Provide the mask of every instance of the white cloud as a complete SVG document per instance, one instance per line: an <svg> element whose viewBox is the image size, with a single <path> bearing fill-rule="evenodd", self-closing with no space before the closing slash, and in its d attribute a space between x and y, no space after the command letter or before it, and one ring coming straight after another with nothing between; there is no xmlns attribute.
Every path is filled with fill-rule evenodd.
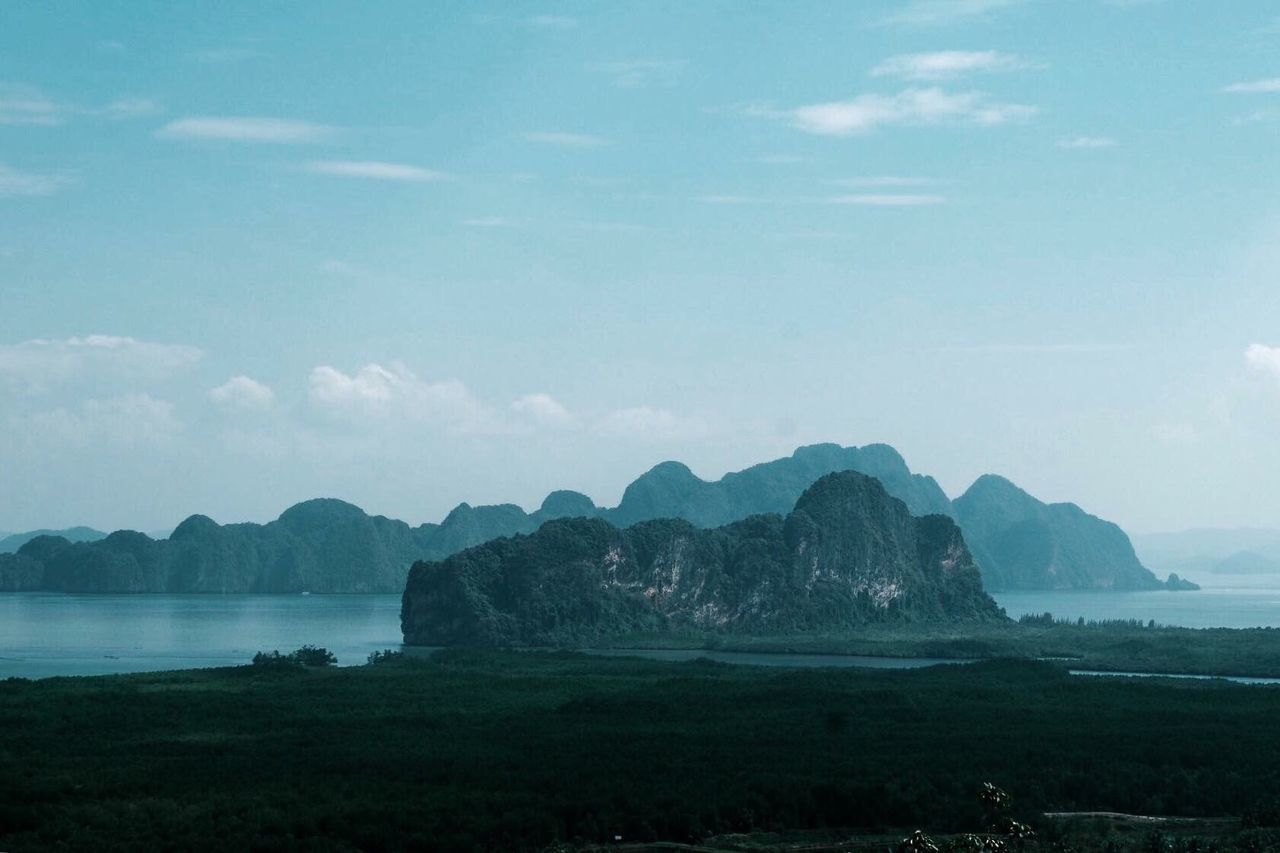
<svg viewBox="0 0 1280 853"><path fill-rule="evenodd" d="M270 387L247 376L238 375L231 378L221 385L209 391L208 395L213 402L226 407L251 410L270 408L276 396Z"/></svg>
<svg viewBox="0 0 1280 853"><path fill-rule="evenodd" d="M138 97L124 97L118 98L101 107L93 108L58 102L46 95L36 87L20 84L0 83L0 125L56 126L65 123L71 116L94 116L114 120L130 119L153 114L159 111L159 106L153 99Z"/></svg>
<svg viewBox="0 0 1280 853"><path fill-rule="evenodd" d="M604 62L588 64L587 70L609 76L613 84L622 88L642 88L652 86L671 87L677 84L680 76L688 64L685 60L633 60L629 61Z"/></svg>
<svg viewBox="0 0 1280 853"><path fill-rule="evenodd" d="M392 418L406 422L436 424L463 433L499 433L503 429L488 406L477 400L463 383L457 380L430 382L419 379L404 364L392 363L388 368L373 362L348 375L330 366L318 366L311 371L309 394L311 402L318 407L338 416L360 419L375 418Z"/></svg>
<svg viewBox="0 0 1280 853"><path fill-rule="evenodd" d="M1117 143L1115 139L1110 137L1078 136L1061 139L1057 142L1057 147L1065 149L1102 149L1114 147Z"/></svg>
<svg viewBox="0 0 1280 853"><path fill-rule="evenodd" d="M1224 87L1222 91L1230 93L1236 93L1255 94L1280 93L1280 77L1235 83Z"/></svg>
<svg viewBox="0 0 1280 853"><path fill-rule="evenodd" d="M140 341L130 337L92 335L57 340L37 339L9 345L0 345L0 379L33 392L44 392L51 386L82 379L95 380L106 378L136 381L153 381L168 377L189 367L204 355L197 347Z"/></svg>
<svg viewBox="0 0 1280 853"><path fill-rule="evenodd" d="M412 182L422 182L448 179L448 174L411 165L377 161L329 160L309 161L304 167L309 172L327 175L391 181Z"/></svg>
<svg viewBox="0 0 1280 853"><path fill-rule="evenodd" d="M129 394L118 397L86 400L76 409L62 408L16 417L10 423L17 433L29 442L49 445L63 452L69 447L83 447L103 442L151 450L172 440L184 429L174 413L173 404L144 394Z"/></svg>
<svg viewBox="0 0 1280 853"><path fill-rule="evenodd" d="M511 404L511 410L518 416L533 422L537 426L560 428L572 426L576 420L569 410L547 393L533 393L522 397Z"/></svg>
<svg viewBox="0 0 1280 853"><path fill-rule="evenodd" d="M945 204L947 200L944 196L932 194L916 194L900 193L896 194L880 193L860 193L836 196L826 199L828 203L834 204L891 207L902 207L931 206Z"/></svg>
<svg viewBox="0 0 1280 853"><path fill-rule="evenodd" d="M647 406L639 406L614 411L603 417L596 425L596 431L608 437L645 441L662 440L684 440L704 437L710 432L708 425L702 419L681 417L666 409L657 409Z"/></svg>
<svg viewBox="0 0 1280 853"><path fill-rule="evenodd" d="M1251 372L1280 380L1280 347L1274 347L1261 344L1251 344L1245 352L1245 362Z"/></svg>
<svg viewBox="0 0 1280 853"><path fill-rule="evenodd" d="M74 181L66 175L22 172L0 162L0 198L20 196L50 196Z"/></svg>
<svg viewBox="0 0 1280 853"><path fill-rule="evenodd" d="M160 128L156 134L159 138L174 139L192 139L289 144L313 143L321 141L333 135L335 131L333 127L300 120L260 117L232 117L194 116L173 121Z"/></svg>
<svg viewBox="0 0 1280 853"><path fill-rule="evenodd" d="M748 110L749 115L785 120L802 131L820 135L845 136L863 134L888 126L921 126L947 124L963 124L991 126L1027 119L1038 111L1034 106L993 102L987 94L979 92L949 93L937 87L907 89L892 95L864 94L848 100L812 104L782 111L756 107Z"/></svg>
<svg viewBox="0 0 1280 853"><path fill-rule="evenodd" d="M1008 72L1037 67L1021 57L992 50L980 51L947 50L935 52L902 54L890 57L871 70L871 76L889 76L918 81L950 79L965 73L984 72Z"/></svg>
<svg viewBox="0 0 1280 853"><path fill-rule="evenodd" d="M593 147L605 144L606 140L598 136L560 131L528 131L521 134L522 138L530 142L567 147Z"/></svg>
<svg viewBox="0 0 1280 853"><path fill-rule="evenodd" d="M148 116L160 112L160 105L154 99L139 97L123 97L110 102L102 108L90 111L92 113L113 120L123 120Z"/></svg>
<svg viewBox="0 0 1280 853"><path fill-rule="evenodd" d="M884 17L881 22L885 24L917 26L934 26L950 24L969 19L980 18L996 11L1018 5L1024 0L910 0L899 10Z"/></svg>
<svg viewBox="0 0 1280 853"><path fill-rule="evenodd" d="M66 107L57 103L45 95L37 88L22 84L0 83L0 125L54 126L63 123L67 111Z"/></svg>

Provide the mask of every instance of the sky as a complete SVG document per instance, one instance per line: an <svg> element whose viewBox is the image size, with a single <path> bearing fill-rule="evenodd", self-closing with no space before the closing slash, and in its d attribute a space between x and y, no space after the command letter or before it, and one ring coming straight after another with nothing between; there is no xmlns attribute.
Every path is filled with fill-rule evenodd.
<svg viewBox="0 0 1280 853"><path fill-rule="evenodd" d="M6 4L0 29L0 529L73 526L162 530L199 511L221 522L270 520L297 500L329 495L411 523L438 520L457 502L538 504L550 489L574 488L612 506L627 483L659 461L677 458L708 479L816 442L892 444L954 497L982 473L1002 473L1045 501L1073 501L1136 532L1208 526L1280 526L1280 41L1280 12L1270 0L974 0L429 3L91 2Z"/></svg>

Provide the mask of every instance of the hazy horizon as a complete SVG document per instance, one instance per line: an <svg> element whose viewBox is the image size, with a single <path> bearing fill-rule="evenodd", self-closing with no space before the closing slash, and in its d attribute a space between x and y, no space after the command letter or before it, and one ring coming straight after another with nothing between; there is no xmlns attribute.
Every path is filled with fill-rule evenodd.
<svg viewBox="0 0 1280 853"><path fill-rule="evenodd" d="M110 2L9 7L0 45L0 528L164 529L197 512L224 522L271 519L297 500L333 496L411 523L440 520L457 502L538 505L549 490L574 489L614 506L626 484L661 460L677 459L708 480L817 442L890 444L954 498L982 473L1002 474L1044 501L1071 501L1136 533L1207 527L1280 527L1280 299L1280 16L1262 0L1205 9L1180 0L889 0L859 4L561 3L388 3L376 17L353 7L222 5L217 10Z"/></svg>

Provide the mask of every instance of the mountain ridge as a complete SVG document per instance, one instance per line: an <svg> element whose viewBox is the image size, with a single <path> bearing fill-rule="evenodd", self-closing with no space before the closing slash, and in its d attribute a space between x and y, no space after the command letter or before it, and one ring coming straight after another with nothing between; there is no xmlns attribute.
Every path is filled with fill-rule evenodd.
<svg viewBox="0 0 1280 853"><path fill-rule="evenodd" d="M944 515L915 516L875 478L852 470L824 475L803 492L789 514L761 513L714 528L699 527L684 519L646 519L624 529L599 518L558 519L532 533L500 538L437 561L414 563L403 594L402 627L406 643L424 645L531 645L580 644L611 635L689 630L760 634L846 628L874 621L1002 618L998 607L983 590L977 568L954 521Z"/></svg>
<svg viewBox="0 0 1280 853"><path fill-rule="evenodd" d="M1107 563L1125 576L1120 585L1101 583L1087 573L1067 572L1083 588L1159 588L1160 582L1138 563L1123 531L1070 505L1044 504L1002 478L986 475L953 503L932 477L912 472L899 452L884 443L850 448L828 443L799 447L790 455L728 473L716 480L701 480L683 463L668 461L655 465L627 486L617 507L598 507L589 496L570 490L552 491L532 513L514 504L456 505L441 522L417 525L366 513L359 507L334 498L318 498L295 504L266 525L246 522L220 525L208 516L192 515L163 539L107 536L95 544L50 540L33 553L0 555L0 589L39 589L92 592L401 592L410 565L417 560L437 560L500 537L532 533L548 521L568 517L598 518L622 529L655 518L680 517L699 527L714 528L761 513L788 514L806 488L827 474L849 469L877 478L889 494L903 502L914 516L937 514L958 519L990 590L1032 588L1017 579L1018 562L1027 553L1039 560L1041 583L1058 583L1044 576L1042 556L1068 542L1071 554L1090 552L1080 541L1094 535L1106 541ZM993 487L1009 492L1015 499L990 501L990 515L957 512L968 496Z"/></svg>

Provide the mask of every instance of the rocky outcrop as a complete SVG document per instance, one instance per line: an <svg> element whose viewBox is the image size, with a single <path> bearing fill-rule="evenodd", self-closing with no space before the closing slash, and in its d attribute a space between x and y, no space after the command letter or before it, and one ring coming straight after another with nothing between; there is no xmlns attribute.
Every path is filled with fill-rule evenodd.
<svg viewBox="0 0 1280 853"><path fill-rule="evenodd" d="M874 621L995 619L1001 614L982 588L978 570L955 523L944 515L916 517L876 479L853 471L823 477L804 491L787 517L767 513L708 530L681 519L645 520L623 530L601 519L576 518L548 522L532 534L499 539L438 561L414 564L403 597L402 626L406 643L429 645L491 645L580 643L608 635L676 630L716 631L761 634L849 628Z"/></svg>
<svg viewBox="0 0 1280 853"><path fill-rule="evenodd" d="M1022 590L1097 590L1196 589L1188 581L1162 582L1140 562L1127 535L1115 524L1096 517L1069 503L1045 504L1007 480L994 475L984 475L953 503L966 539L981 568L986 589L993 591Z"/></svg>

